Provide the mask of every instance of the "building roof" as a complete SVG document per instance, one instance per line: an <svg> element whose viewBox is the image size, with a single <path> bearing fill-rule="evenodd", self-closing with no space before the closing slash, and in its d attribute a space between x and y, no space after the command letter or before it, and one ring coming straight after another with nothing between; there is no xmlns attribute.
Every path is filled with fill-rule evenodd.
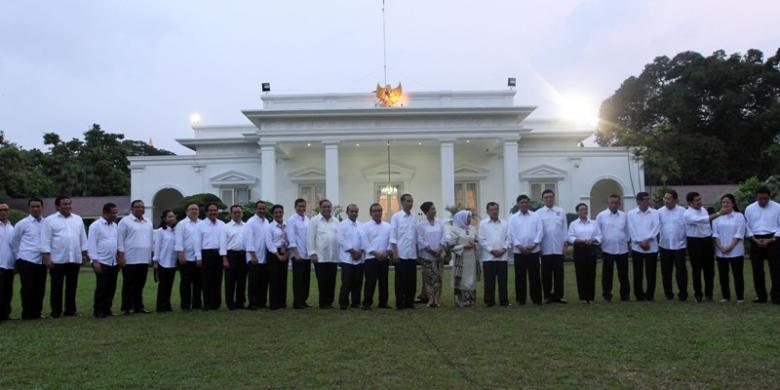
<svg viewBox="0 0 780 390"><path fill-rule="evenodd" d="M130 196L107 196L105 197L71 197L72 203L72 213L76 214L84 218L99 218L102 214L102 209L103 205L110 202L117 205L119 212L119 216L129 215L131 200ZM7 202L11 208L26 211L28 199L10 199ZM43 214L48 215L54 213L56 209L54 204L55 198L43 198L44 206Z"/></svg>

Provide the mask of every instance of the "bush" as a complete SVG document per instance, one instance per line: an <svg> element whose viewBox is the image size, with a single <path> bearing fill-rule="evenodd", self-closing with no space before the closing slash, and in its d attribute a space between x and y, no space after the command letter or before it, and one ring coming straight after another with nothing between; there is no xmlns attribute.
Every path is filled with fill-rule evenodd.
<svg viewBox="0 0 780 390"><path fill-rule="evenodd" d="M776 176L771 176L763 181L754 176L754 177L749 178L739 184L738 189L733 195L735 196L738 206L742 211L748 205L755 201L755 193L758 188L765 186L770 190L774 199L778 201L778 192L780 192L780 182ZM718 203L717 208L720 208Z"/></svg>
<svg viewBox="0 0 780 390"><path fill-rule="evenodd" d="M17 209L10 209L9 212L9 221L14 225L18 223L21 220L27 217L28 213Z"/></svg>

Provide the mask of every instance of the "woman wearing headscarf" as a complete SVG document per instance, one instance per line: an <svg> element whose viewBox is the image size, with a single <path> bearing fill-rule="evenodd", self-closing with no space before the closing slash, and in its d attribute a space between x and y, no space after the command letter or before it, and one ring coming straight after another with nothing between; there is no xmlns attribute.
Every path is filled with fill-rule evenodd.
<svg viewBox="0 0 780 390"><path fill-rule="evenodd" d="M452 285L455 295L455 304L460 307L467 307L476 304L476 287L477 283L480 279L481 271L476 255L476 243L477 229L471 225L471 211L467 210L461 210L454 215L451 230L448 234L448 243L451 248L453 257Z"/></svg>
<svg viewBox="0 0 780 390"><path fill-rule="evenodd" d="M423 203L420 207L421 211L425 214L424 220L419 223L417 227L417 240L419 251L419 256L422 260L423 268L423 281L428 300L428 307L439 307L441 295L443 267L443 261L445 253L446 239L443 223L436 219L436 209L433 203L429 201Z"/></svg>

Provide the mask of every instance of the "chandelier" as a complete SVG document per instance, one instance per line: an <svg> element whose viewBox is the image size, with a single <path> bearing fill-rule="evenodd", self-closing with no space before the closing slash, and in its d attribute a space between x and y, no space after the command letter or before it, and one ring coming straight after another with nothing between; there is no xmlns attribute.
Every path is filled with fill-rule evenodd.
<svg viewBox="0 0 780 390"><path fill-rule="evenodd" d="M392 186L391 178L390 155L390 142L389 139L386 143L387 147L387 173L388 177L387 184L379 191L388 197L388 201L391 196L397 195L398 191L397 187Z"/></svg>

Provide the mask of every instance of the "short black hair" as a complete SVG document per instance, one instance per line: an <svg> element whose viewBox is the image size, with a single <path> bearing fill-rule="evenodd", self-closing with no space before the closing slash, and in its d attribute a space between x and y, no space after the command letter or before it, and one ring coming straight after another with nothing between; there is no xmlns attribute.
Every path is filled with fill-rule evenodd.
<svg viewBox="0 0 780 390"><path fill-rule="evenodd" d="M401 195L400 200L401 202L406 201L404 200L408 197L412 197L413 196L409 193L405 193Z"/></svg>
<svg viewBox="0 0 780 390"><path fill-rule="evenodd" d="M276 205L272 206L271 211L272 214L278 209L284 210L284 207L280 204L274 204Z"/></svg>
<svg viewBox="0 0 780 390"><path fill-rule="evenodd" d="M294 205L296 207L301 203L306 203L306 200L302 198L299 198L295 200Z"/></svg>
<svg viewBox="0 0 780 390"><path fill-rule="evenodd" d="M143 202L144 201L136 199L138 200L133 200L131 203L131 208L136 207L134 206L138 203L142 203L143 205Z"/></svg>
<svg viewBox="0 0 780 390"><path fill-rule="evenodd" d="M166 229L168 228L166 220L166 218L168 214L173 212L172 210L168 209L162 211L159 225L158 226L159 228Z"/></svg>
<svg viewBox="0 0 780 390"><path fill-rule="evenodd" d="M643 192L638 192L636 195L636 200L639 201L643 200L650 197L649 193L642 191Z"/></svg>
<svg viewBox="0 0 780 390"><path fill-rule="evenodd" d="M486 210L490 211L489 210L490 208L494 206L498 208L500 208L499 207L498 203L494 202L490 201L492 202L488 202L486 206Z"/></svg>
<svg viewBox="0 0 780 390"><path fill-rule="evenodd" d="M678 194L676 190L672 189L667 189L665 192L665 194L669 194L672 195L673 199L676 200L678 199Z"/></svg>
<svg viewBox="0 0 780 390"><path fill-rule="evenodd" d="M622 197L620 195L616 194L612 194L607 198L614 198L621 199Z"/></svg>
<svg viewBox="0 0 780 390"><path fill-rule="evenodd" d="M256 207L261 204L265 205L265 201L261 200L259 200L255 202L255 207Z"/></svg>
<svg viewBox="0 0 780 390"><path fill-rule="evenodd" d="M117 207L116 204L110 202L105 204L104 204L102 209L103 213L107 213L111 212L112 209Z"/></svg>
<svg viewBox="0 0 780 390"><path fill-rule="evenodd" d="M205 208L208 212L208 209L212 206L216 207L217 210L219 210L219 205L215 202L210 202L208 203L207 203Z"/></svg>
<svg viewBox="0 0 780 390"><path fill-rule="evenodd" d="M243 211L243 206L237 204L233 204L230 208L230 210L231 214L234 208L238 208Z"/></svg>
<svg viewBox="0 0 780 390"><path fill-rule="evenodd" d="M331 203L326 197L325 199L321 199L319 202L319 206L322 207L322 206L325 202L330 203Z"/></svg>
<svg viewBox="0 0 780 390"><path fill-rule="evenodd" d="M545 189L542 193L542 197L547 194L553 194L551 195L555 196L555 192L551 189Z"/></svg>
<svg viewBox="0 0 780 390"><path fill-rule="evenodd" d="M516 199L516 203L518 203L522 200L530 200L530 198L525 194L520 194Z"/></svg>
<svg viewBox="0 0 780 390"><path fill-rule="evenodd" d="M369 211L373 210L374 207L379 207L381 210L382 208L381 204L377 203L372 203L369 208Z"/></svg>
<svg viewBox="0 0 780 390"><path fill-rule="evenodd" d="M359 210L359 207L355 204L353 203L349 203L351 204L348 204L345 210L345 211L349 212L350 207L354 206L355 208Z"/></svg>
<svg viewBox="0 0 780 390"><path fill-rule="evenodd" d="M771 195L771 192L768 187L764 186L760 186L756 191L756 195L760 194L764 194Z"/></svg>
<svg viewBox="0 0 780 390"><path fill-rule="evenodd" d="M68 199L68 200L72 199L68 196L58 196L55 200L55 206L60 206L60 205L62 201Z"/></svg>
<svg viewBox="0 0 780 390"><path fill-rule="evenodd" d="M584 203L580 203L575 206L575 211L579 211L580 207L584 206L585 207L587 208L588 206Z"/></svg>
<svg viewBox="0 0 780 390"><path fill-rule="evenodd" d="M32 197L28 199L27 205L30 206L32 202L38 202L43 206L43 200L37 197Z"/></svg>
<svg viewBox="0 0 780 390"><path fill-rule="evenodd" d="M693 191L686 194L686 201L690 203L691 202L697 197L701 196L700 195L698 192Z"/></svg>
<svg viewBox="0 0 780 390"><path fill-rule="evenodd" d="M187 210L191 205L195 205L199 208L200 208L200 204L198 202L194 201L189 201L185 206L185 210Z"/></svg>

